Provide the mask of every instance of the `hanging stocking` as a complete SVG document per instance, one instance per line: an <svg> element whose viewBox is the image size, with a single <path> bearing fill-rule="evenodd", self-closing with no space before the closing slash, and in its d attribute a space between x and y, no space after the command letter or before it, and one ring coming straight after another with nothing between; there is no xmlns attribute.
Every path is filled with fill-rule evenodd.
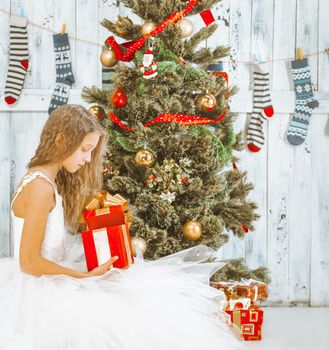
<svg viewBox="0 0 329 350"><path fill-rule="evenodd" d="M270 118L274 115L274 110L272 104L271 97L269 89L269 75L268 68L267 64L263 63L264 64L255 64L254 69L254 91L253 102L254 112L259 112L265 119Z"/></svg>
<svg viewBox="0 0 329 350"><path fill-rule="evenodd" d="M292 76L294 84L296 99L295 113L291 121L287 134L287 139L290 144L295 145L300 145L305 141L311 116L313 109L319 106L319 104L314 95L312 87L310 70L307 59L292 61Z"/></svg>
<svg viewBox="0 0 329 350"><path fill-rule="evenodd" d="M274 114L274 110L272 105L270 92L269 89L269 75L268 71L267 64L263 63L263 64L254 64L253 81L253 110L248 127L247 132L247 143L248 149L252 152L258 152L264 146L264 141L263 120L271 118Z"/></svg>
<svg viewBox="0 0 329 350"><path fill-rule="evenodd" d="M252 152L256 152L260 151L264 144L263 118L260 113L252 113L250 119L250 120L247 131L247 145L248 149Z"/></svg>
<svg viewBox="0 0 329 350"><path fill-rule="evenodd" d="M69 94L72 85L75 81L72 70L72 65L71 58L69 41L67 33L62 34L57 34L53 35L54 49L55 53L56 75L56 83L53 96L52 97L48 111L49 114L58 107L67 103L68 102Z"/></svg>
<svg viewBox="0 0 329 350"><path fill-rule="evenodd" d="M7 104L11 105L15 104L18 100L22 90L25 79L29 61L28 60L28 48L27 25L27 19L24 17L15 16L13 15L10 21L10 54L9 65L6 83L5 88L5 100Z"/></svg>

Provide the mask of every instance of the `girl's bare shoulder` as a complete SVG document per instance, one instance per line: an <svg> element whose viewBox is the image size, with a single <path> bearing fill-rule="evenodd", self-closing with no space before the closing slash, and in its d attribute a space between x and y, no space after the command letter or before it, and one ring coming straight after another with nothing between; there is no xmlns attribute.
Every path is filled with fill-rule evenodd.
<svg viewBox="0 0 329 350"><path fill-rule="evenodd" d="M36 178L32 180L32 181L25 185L26 193L30 194L32 198L33 197L42 198L52 197L55 191L51 183L44 178L42 177L36 177Z"/></svg>
<svg viewBox="0 0 329 350"><path fill-rule="evenodd" d="M14 213L17 213L18 216L24 216L26 213L26 208L40 210L41 208L46 210L51 211L54 206L55 191L51 183L48 182L45 178L41 177L37 177L31 181L24 186L13 204Z"/></svg>

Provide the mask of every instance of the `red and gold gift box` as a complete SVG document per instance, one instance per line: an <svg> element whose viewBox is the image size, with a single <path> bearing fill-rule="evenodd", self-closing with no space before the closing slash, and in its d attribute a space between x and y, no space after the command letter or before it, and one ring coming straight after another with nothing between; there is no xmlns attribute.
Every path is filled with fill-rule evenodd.
<svg viewBox="0 0 329 350"><path fill-rule="evenodd" d="M128 211L128 201L124 198L118 194L111 196L107 191L103 190L95 195L87 204L83 213L83 219L87 226L87 230L94 230L99 229L110 226L118 225L123 222L131 223L132 219L132 211Z"/></svg>
<svg viewBox="0 0 329 350"><path fill-rule="evenodd" d="M249 279L251 280L244 280L237 282L224 281L210 282L211 286L220 290L224 291L225 294L228 300L232 294L236 295L237 297L246 298L250 298L251 302L254 303L257 301L265 301L268 297L268 286L264 283L255 280Z"/></svg>
<svg viewBox="0 0 329 350"><path fill-rule="evenodd" d="M226 310L226 313L230 315L233 326L232 328L233 330L241 340L251 341L252 340L262 340L263 310L258 307L259 306L253 305L250 309L246 310Z"/></svg>
<svg viewBox="0 0 329 350"><path fill-rule="evenodd" d="M128 224L124 223L123 224L94 230L84 231L82 233L82 237L88 271L92 270L96 267L104 263L114 256L118 256L118 260L114 261L113 267L120 268L126 268L133 264L134 261L132 251L130 237L128 228Z"/></svg>

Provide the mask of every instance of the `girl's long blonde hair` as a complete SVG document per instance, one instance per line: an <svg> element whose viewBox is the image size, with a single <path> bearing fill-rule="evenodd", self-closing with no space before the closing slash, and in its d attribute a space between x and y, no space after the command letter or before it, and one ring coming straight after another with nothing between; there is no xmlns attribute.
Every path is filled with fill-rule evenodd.
<svg viewBox="0 0 329 350"><path fill-rule="evenodd" d="M82 211L87 200L91 196L102 187L102 166L108 138L107 134L94 116L83 107L79 105L71 105L67 104L60 107L52 112L42 131L39 145L36 150L35 154L28 164L28 168L40 166L48 164L61 162L70 156L79 146L87 133L96 132L100 134L100 138L96 147L93 151L90 163L87 163L75 173L70 173L62 167L58 173L55 181L59 192L63 199L63 203L65 222L67 228L69 232L73 233L77 232ZM59 145L56 141L58 137L62 138Z"/></svg>

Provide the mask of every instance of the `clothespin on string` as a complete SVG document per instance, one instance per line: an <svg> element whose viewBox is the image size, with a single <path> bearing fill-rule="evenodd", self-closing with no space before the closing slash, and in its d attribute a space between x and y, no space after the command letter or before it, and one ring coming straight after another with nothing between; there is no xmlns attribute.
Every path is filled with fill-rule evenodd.
<svg viewBox="0 0 329 350"><path fill-rule="evenodd" d="M263 54L259 53L255 54L253 56L253 63L256 64L261 64L265 62Z"/></svg>
<svg viewBox="0 0 329 350"><path fill-rule="evenodd" d="M297 59L299 60L303 60L304 59L303 54L302 48L300 46L297 50Z"/></svg>
<svg viewBox="0 0 329 350"><path fill-rule="evenodd" d="M258 52L257 59L258 63L261 64L265 63L265 60L263 54L259 53Z"/></svg>
<svg viewBox="0 0 329 350"><path fill-rule="evenodd" d="M66 28L66 24L64 23L62 24L61 35L65 34Z"/></svg>
<svg viewBox="0 0 329 350"><path fill-rule="evenodd" d="M18 8L18 16L23 17L24 17L24 9L22 5L19 5Z"/></svg>
<svg viewBox="0 0 329 350"><path fill-rule="evenodd" d="M325 51L326 54L328 59L329 59L329 48L326 48Z"/></svg>

